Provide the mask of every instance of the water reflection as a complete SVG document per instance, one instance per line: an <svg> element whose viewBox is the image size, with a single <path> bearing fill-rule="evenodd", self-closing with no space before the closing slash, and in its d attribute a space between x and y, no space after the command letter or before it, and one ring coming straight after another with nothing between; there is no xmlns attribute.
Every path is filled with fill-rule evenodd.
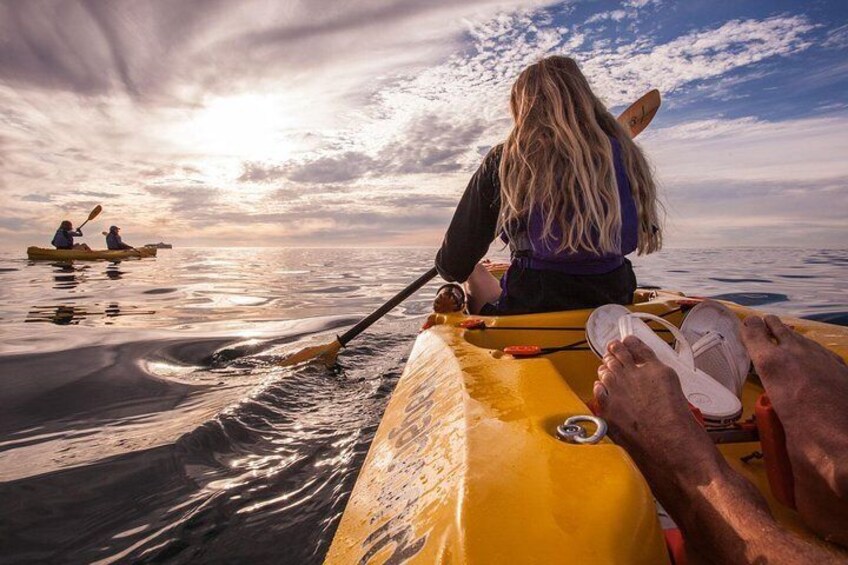
<svg viewBox="0 0 848 565"><path fill-rule="evenodd" d="M124 277L125 272L120 270L121 261L116 261L109 264L106 269L105 273L108 278L112 280L118 280Z"/></svg>
<svg viewBox="0 0 848 565"><path fill-rule="evenodd" d="M0 561L63 562L185 562L201 560L320 564L384 409L424 314L430 310L437 281L392 312L342 355L333 373L313 365L281 370L265 338L292 345L304 334L322 342L397 292L432 262L433 250L177 249L152 262L128 261L106 265L26 264L18 257L0 263L4 285L0 289L0 347L8 348L0 388L0 434L9 439L0 451L0 475L16 473L14 481L0 479L0 501L17 510L4 518L4 540L13 539ZM790 312L844 324L847 307L842 272L848 253L789 250L719 251L671 250L634 261L640 282L707 296L727 296L777 312Z"/></svg>
<svg viewBox="0 0 848 565"><path fill-rule="evenodd" d="M80 320L84 318L86 314L73 306L60 305L62 306L51 307L35 306L29 312L25 322L48 322L59 325L74 325L79 324Z"/></svg>
<svg viewBox="0 0 848 565"><path fill-rule="evenodd" d="M71 262L57 262L50 265L54 268L54 289L75 289L85 278L81 275L91 267L88 265L76 266Z"/></svg>
<svg viewBox="0 0 848 565"><path fill-rule="evenodd" d="M95 320L99 318L108 319L127 316L151 316L156 314L156 310L143 310L136 306L122 306L117 302L110 302L101 310L99 304L94 304L92 308L74 305L41 306L37 305L31 307L24 321L28 323L39 322L46 322L58 325L75 325L86 319ZM110 325L115 322L107 320L103 324Z"/></svg>

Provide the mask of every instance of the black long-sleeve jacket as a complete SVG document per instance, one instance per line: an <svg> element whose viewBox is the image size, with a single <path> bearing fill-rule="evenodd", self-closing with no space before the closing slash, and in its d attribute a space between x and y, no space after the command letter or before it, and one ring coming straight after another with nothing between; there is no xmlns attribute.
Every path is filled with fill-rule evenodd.
<svg viewBox="0 0 848 565"><path fill-rule="evenodd" d="M623 258L621 266L603 274L569 274L557 271L528 268L514 261L501 281L502 293L497 303L484 308L483 314L511 314L563 310L594 307L610 303L631 304L636 286L636 279L629 261ZM470 180L458 205L435 261L438 272L447 281L466 282L478 262L484 257L496 235L496 229L500 205L499 165L502 146L497 146L491 150Z"/></svg>
<svg viewBox="0 0 848 565"><path fill-rule="evenodd" d="M498 176L498 167L501 145L491 150L469 182L455 212L435 261L438 272L447 281L463 282L468 279L475 266L486 254L490 245L496 236L496 227L500 205L500 190Z"/></svg>

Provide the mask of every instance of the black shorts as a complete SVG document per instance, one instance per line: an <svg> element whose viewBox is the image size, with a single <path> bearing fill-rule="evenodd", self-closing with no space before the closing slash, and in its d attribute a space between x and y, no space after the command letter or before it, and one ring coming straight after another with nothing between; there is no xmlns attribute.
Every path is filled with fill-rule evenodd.
<svg viewBox="0 0 848 565"><path fill-rule="evenodd" d="M481 311L480 315L502 315L547 312L565 310L592 308L611 303L625 305L632 304L637 283L631 262L625 258L623 264L611 272L598 275L573 275L554 271L530 269L512 265L506 275L506 286L497 304L486 304Z"/></svg>

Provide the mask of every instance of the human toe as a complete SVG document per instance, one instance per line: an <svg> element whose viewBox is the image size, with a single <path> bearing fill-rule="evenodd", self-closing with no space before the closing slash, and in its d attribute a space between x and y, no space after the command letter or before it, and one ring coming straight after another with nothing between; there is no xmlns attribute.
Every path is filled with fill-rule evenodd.
<svg viewBox="0 0 848 565"><path fill-rule="evenodd" d="M598 405L601 409L603 411L608 404L609 397L609 393L605 385L599 380L594 382L593 389L593 395Z"/></svg>
<svg viewBox="0 0 848 565"><path fill-rule="evenodd" d="M606 372L614 374L618 374L623 371L624 367L620 361L614 357L610 355L604 357L602 366Z"/></svg>
<svg viewBox="0 0 848 565"><path fill-rule="evenodd" d="M658 360L653 350L651 349L638 338L634 336L626 336L622 343L632 358L637 363L646 363Z"/></svg>
<svg viewBox="0 0 848 565"><path fill-rule="evenodd" d="M770 332L764 321L760 316L754 315L749 315L742 321L742 327L743 339L746 338L756 340L758 339L768 341L770 337Z"/></svg>
<svg viewBox="0 0 848 565"><path fill-rule="evenodd" d="M617 362L611 364L613 365L605 363L598 369L598 382L603 385L608 393L611 392L618 388L620 380L620 372L618 371L616 366Z"/></svg>
<svg viewBox="0 0 848 565"><path fill-rule="evenodd" d="M795 332L783 323L777 316L771 315L767 315L762 319L770 332L777 340L779 344L794 336Z"/></svg>
<svg viewBox="0 0 848 565"><path fill-rule="evenodd" d="M774 329L781 333L783 327L783 345L789 339L791 330L785 326L775 316L767 316L763 319L753 316L745 319L743 326L742 339L754 365L761 377L766 377L785 368L786 363L793 360L786 349L782 347L780 339L775 336ZM779 339L776 344L774 339Z"/></svg>
<svg viewBox="0 0 848 565"><path fill-rule="evenodd" d="M753 358L765 351L769 350L775 347L770 330L763 319L758 316L749 316L743 321L741 334L742 340L750 356Z"/></svg>
<svg viewBox="0 0 848 565"><path fill-rule="evenodd" d="M636 363L629 349L621 342L615 339L608 347L609 355L619 362L623 367L630 368L634 367Z"/></svg>

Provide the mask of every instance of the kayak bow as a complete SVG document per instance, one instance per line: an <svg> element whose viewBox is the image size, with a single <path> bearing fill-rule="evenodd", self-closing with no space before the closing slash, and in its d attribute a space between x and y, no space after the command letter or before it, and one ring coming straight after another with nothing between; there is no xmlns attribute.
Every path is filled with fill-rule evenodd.
<svg viewBox="0 0 848 565"><path fill-rule="evenodd" d="M343 515L325 562L331 564L364 563L668 563L666 540L674 531L661 524L651 491L627 453L606 437L594 445L571 444L557 438L566 418L592 415L588 406L599 360L585 348L560 348L583 340L585 324L591 309L541 314L489 317L433 314L418 339L384 414ZM777 519L796 529L803 529L795 513L779 503L767 476L768 462L747 457L763 450L756 434L741 428L734 433L721 433L717 445L730 465L762 491ZM653 313L679 325L685 308L694 302L676 292L640 290L632 310ZM848 355L848 328L797 319L786 319L797 330L844 356ZM750 418L763 391L756 377L749 378L742 393L743 419ZM503 353L508 346L532 346L553 351L533 358L521 358ZM740 317L758 312L732 303L725 303Z"/></svg>

